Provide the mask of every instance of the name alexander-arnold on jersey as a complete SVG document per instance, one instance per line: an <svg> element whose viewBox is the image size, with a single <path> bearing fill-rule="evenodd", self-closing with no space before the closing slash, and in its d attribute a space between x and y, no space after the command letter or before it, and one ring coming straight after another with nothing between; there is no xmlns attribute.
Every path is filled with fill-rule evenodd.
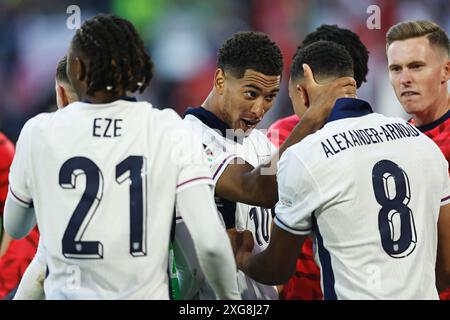
<svg viewBox="0 0 450 320"><path fill-rule="evenodd" d="M343 131L321 141L322 148L327 158L335 155L343 151L354 147L368 145L387 142L405 138L416 137L420 135L420 132L412 125L408 123L401 123L393 123L381 125L375 128L369 128L349 130Z"/></svg>

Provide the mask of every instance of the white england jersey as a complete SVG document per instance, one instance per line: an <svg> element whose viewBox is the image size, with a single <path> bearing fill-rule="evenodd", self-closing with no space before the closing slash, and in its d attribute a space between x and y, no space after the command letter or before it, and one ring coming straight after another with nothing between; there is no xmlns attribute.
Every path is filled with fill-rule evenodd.
<svg viewBox="0 0 450 320"><path fill-rule="evenodd" d="M255 167L269 159L276 149L264 134L258 130L253 130L251 134L240 142L225 138L221 131L225 125L210 112L202 108L197 108L188 113L185 117L184 121L188 126L202 141L210 167L214 182L218 180L228 164L237 158L243 159ZM216 204L223 217L226 227L231 228L235 227L238 231L249 230L253 233L255 244L254 253L260 252L266 248L269 242L272 219L272 210L248 205L243 203L236 203L222 199L216 196ZM203 279L196 257L189 253L189 236L186 232L186 228L179 224L183 224L182 220L177 219L174 250L182 255L182 259L176 257L181 279L182 292L197 293L199 284ZM261 284L248 277L239 270L238 275L238 285L243 299L278 299L278 293L275 287ZM198 299L213 299L212 292L207 286L199 291ZM189 294L186 298L193 298ZM191 272L186 274L190 268Z"/></svg>
<svg viewBox="0 0 450 320"><path fill-rule="evenodd" d="M287 231L298 235L314 234L315 258L321 270L321 283L325 299L439 299L435 283L435 268L437 245L437 224L440 207L450 202L450 188L446 161L436 144L404 120L397 118L390 118L371 112L370 106L365 101L354 99L339 99L329 121L323 128L287 150L280 159L278 171L279 201L276 207L275 224Z"/></svg>
<svg viewBox="0 0 450 320"><path fill-rule="evenodd" d="M34 206L48 269L48 275L45 281L45 295L49 299L169 299L168 257L169 237L172 223L176 193L186 188L199 184L212 184L211 176L201 144L187 131L181 118L172 110L161 111L153 108L149 103L119 100L108 104L74 103L54 113L39 115L28 121L21 132L10 174L10 188L15 199L24 206Z"/></svg>

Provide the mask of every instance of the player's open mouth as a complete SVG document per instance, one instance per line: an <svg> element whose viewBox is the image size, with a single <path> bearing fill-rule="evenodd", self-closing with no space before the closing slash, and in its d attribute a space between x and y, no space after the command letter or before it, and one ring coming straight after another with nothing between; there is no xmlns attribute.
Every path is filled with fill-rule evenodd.
<svg viewBox="0 0 450 320"><path fill-rule="evenodd" d="M405 91L401 93L401 97L409 97L415 95L419 95L419 93L414 91Z"/></svg>
<svg viewBox="0 0 450 320"><path fill-rule="evenodd" d="M247 119L241 119L241 122L244 123L247 130L250 129L254 129L259 122L259 121L255 120L257 121L245 120Z"/></svg>

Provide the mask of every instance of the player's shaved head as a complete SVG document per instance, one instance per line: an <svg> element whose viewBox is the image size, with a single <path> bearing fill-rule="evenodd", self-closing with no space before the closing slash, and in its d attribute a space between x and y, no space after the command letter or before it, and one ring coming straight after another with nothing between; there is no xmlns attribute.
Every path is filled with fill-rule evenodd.
<svg viewBox="0 0 450 320"><path fill-rule="evenodd" d="M69 104L79 100L79 98L72 85L67 74L67 56L64 56L59 62L57 66L55 78L56 82L55 90L56 92L56 100L58 108L63 108Z"/></svg>
<svg viewBox="0 0 450 320"><path fill-rule="evenodd" d="M65 83L70 84L69 77L68 79L67 72L67 56L64 56L59 62L57 68L55 77L57 82L61 83Z"/></svg>
<svg viewBox="0 0 450 320"><path fill-rule="evenodd" d="M353 77L353 61L350 55L343 46L331 41L325 41L321 40L306 46L299 49L294 57L291 67L291 80L295 81L303 79L303 64L308 64L313 72L315 80L318 82L324 82L342 77Z"/></svg>

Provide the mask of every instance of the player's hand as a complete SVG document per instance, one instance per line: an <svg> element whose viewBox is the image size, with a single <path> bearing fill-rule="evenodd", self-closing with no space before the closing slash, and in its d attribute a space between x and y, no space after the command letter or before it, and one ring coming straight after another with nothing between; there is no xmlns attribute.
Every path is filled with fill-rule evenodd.
<svg viewBox="0 0 450 320"><path fill-rule="evenodd" d="M252 251L254 246L254 241L252 233L247 230L241 232L235 231L231 234L229 232L230 239L235 257L236 262L238 269L243 270L243 266L247 258L252 255Z"/></svg>
<svg viewBox="0 0 450 320"><path fill-rule="evenodd" d="M308 117L312 120L323 125L331 112L332 109L335 104L337 99L342 98L356 97L356 83L354 79L350 77L342 77L325 84L318 84L314 79L313 74L310 68L307 64L303 64L304 76L304 86L308 94L308 102L310 106L304 116Z"/></svg>

